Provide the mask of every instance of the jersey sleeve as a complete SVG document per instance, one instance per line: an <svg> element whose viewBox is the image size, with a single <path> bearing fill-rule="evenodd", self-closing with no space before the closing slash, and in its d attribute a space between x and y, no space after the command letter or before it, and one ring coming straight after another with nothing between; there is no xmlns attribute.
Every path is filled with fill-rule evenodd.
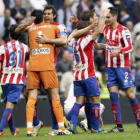
<svg viewBox="0 0 140 140"><path fill-rule="evenodd" d="M83 47L85 47L91 42L95 43L94 42L94 41L92 37L92 35L87 35L84 39L83 37L81 44L83 44ZM93 45L92 44L92 46L93 46Z"/></svg>
<svg viewBox="0 0 140 140"><path fill-rule="evenodd" d="M5 53L4 49L4 45L3 45L1 46L0 47L0 56L4 54Z"/></svg>
<svg viewBox="0 0 140 140"><path fill-rule="evenodd" d="M121 48L120 51L122 53L127 53L131 52L133 48L132 43L131 35L129 30L128 29L124 29L122 32L122 38L124 42L124 46L125 44L124 48Z"/></svg>
<svg viewBox="0 0 140 140"><path fill-rule="evenodd" d="M60 29L59 37L62 36L67 36L67 30L64 24L60 24L59 26L58 24L59 31Z"/></svg>
<svg viewBox="0 0 140 140"><path fill-rule="evenodd" d="M55 33L56 37L59 37L60 31L58 27L56 26L54 26L55 30Z"/></svg>

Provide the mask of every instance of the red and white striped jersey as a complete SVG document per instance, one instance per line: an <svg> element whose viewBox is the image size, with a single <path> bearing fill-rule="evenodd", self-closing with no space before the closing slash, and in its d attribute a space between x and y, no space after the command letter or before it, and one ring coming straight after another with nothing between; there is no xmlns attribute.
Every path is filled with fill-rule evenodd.
<svg viewBox="0 0 140 140"><path fill-rule="evenodd" d="M110 26L106 25L103 30L104 38L105 38L106 48L106 66L109 67L119 68L120 67L130 67L130 52L131 52L133 47L132 44L131 34L129 30L125 27L119 24L118 25L116 29L112 29ZM114 49L120 49L121 53L118 54L117 57L111 57L110 54L111 50L113 50Z"/></svg>
<svg viewBox="0 0 140 140"><path fill-rule="evenodd" d="M82 80L92 77L96 76L95 75L94 58L93 47L94 41L91 35L87 35L87 36L80 37L80 38L76 40L75 38L74 40L74 38L69 41L69 45L72 47L74 58L74 81L77 81Z"/></svg>
<svg viewBox="0 0 140 140"><path fill-rule="evenodd" d="M24 84L25 80L26 73L25 58L28 52L28 46L18 41L10 41L5 44L1 46L0 47L0 54L2 66L1 71L1 84Z"/></svg>

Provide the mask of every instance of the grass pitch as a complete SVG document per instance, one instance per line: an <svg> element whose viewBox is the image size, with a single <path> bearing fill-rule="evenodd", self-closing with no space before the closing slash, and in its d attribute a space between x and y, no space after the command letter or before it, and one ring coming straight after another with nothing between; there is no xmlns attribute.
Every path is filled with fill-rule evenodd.
<svg viewBox="0 0 140 140"><path fill-rule="evenodd" d="M136 124L124 124L124 126L125 132L121 133L116 133L100 134L102 133L94 134L89 134L84 132L78 127L77 127L79 134L72 135L66 136L61 136L47 137L43 136L52 129L49 127L43 127L40 131L37 137L27 137L26 134L26 128L20 128L20 133L16 136L11 135L9 129L5 129L4 132L5 132L5 136L0 136L0 140L26 140L24 139L33 140L47 140L45 139L52 140L140 140L140 132L137 132L137 129ZM113 125L104 125L104 129L109 130L113 128L115 126Z"/></svg>

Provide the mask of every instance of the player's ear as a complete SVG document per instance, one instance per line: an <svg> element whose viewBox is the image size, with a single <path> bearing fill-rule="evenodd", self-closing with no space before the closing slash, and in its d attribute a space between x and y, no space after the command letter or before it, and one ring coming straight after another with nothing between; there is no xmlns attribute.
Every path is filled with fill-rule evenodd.
<svg viewBox="0 0 140 140"><path fill-rule="evenodd" d="M117 21L117 15L114 15L114 17Z"/></svg>
<svg viewBox="0 0 140 140"><path fill-rule="evenodd" d="M53 15L54 19L56 18L56 15Z"/></svg>
<svg viewBox="0 0 140 140"><path fill-rule="evenodd" d="M90 17L89 21L92 23L93 22L93 18Z"/></svg>

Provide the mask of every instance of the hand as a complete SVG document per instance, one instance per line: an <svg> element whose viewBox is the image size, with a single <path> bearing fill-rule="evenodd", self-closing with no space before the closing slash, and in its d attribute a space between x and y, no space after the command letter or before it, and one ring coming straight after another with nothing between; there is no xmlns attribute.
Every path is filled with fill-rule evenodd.
<svg viewBox="0 0 140 140"><path fill-rule="evenodd" d="M93 29L98 26L98 23L97 22L93 22L90 26L89 24L90 29Z"/></svg>
<svg viewBox="0 0 140 140"><path fill-rule="evenodd" d="M73 16L71 16L69 20L71 21L69 22L75 23L79 20L77 18L74 14Z"/></svg>
<svg viewBox="0 0 140 140"><path fill-rule="evenodd" d="M31 17L26 24L28 25L26 26L29 26L33 24L36 18L36 17L31 16Z"/></svg>
<svg viewBox="0 0 140 140"><path fill-rule="evenodd" d="M46 36L42 35L40 36L35 38L36 42L39 44L44 44L48 42L48 38Z"/></svg>
<svg viewBox="0 0 140 140"><path fill-rule="evenodd" d="M102 17L106 17L110 11L109 9L106 9L102 11Z"/></svg>
<svg viewBox="0 0 140 140"><path fill-rule="evenodd" d="M111 51L110 52L111 57L115 57L120 53L120 49L116 49Z"/></svg>

